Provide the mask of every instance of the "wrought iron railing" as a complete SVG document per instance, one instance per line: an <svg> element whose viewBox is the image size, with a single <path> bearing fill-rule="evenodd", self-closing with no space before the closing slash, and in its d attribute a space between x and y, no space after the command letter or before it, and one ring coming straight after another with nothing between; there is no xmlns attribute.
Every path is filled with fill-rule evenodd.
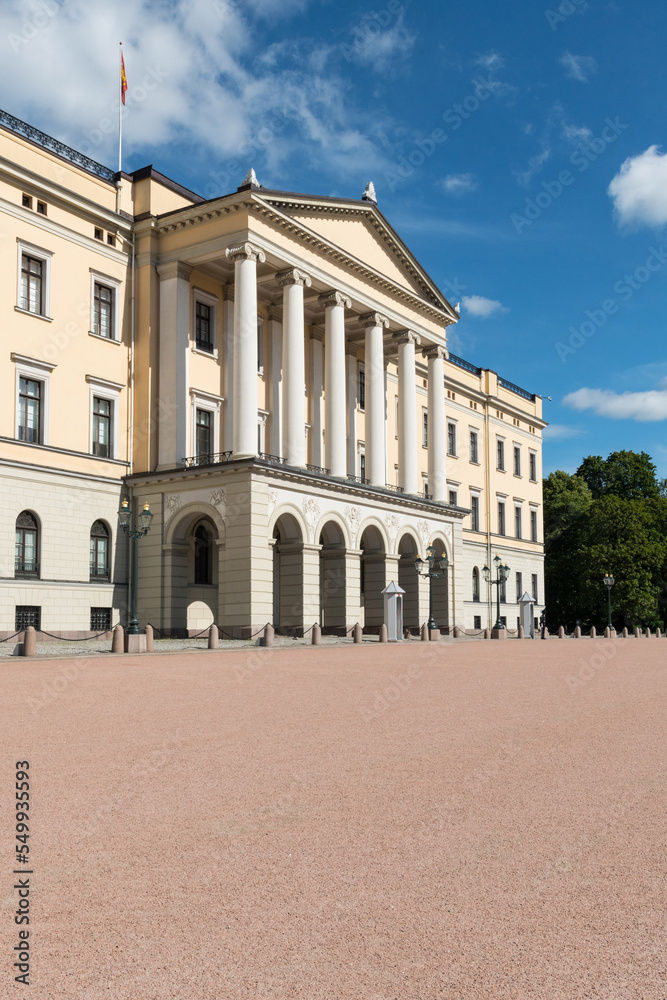
<svg viewBox="0 0 667 1000"><path fill-rule="evenodd" d="M530 393L513 383L503 378L499 377L498 382L499 385L523 397L532 402L535 402L535 395Z"/></svg>
<svg viewBox="0 0 667 1000"><path fill-rule="evenodd" d="M390 484L385 484L385 488L393 492L403 493L405 492L404 487L396 485Z"/></svg>
<svg viewBox="0 0 667 1000"><path fill-rule="evenodd" d="M448 360L459 367L469 372L478 376L482 373L482 369L461 358L450 353L448 357Z"/></svg>
<svg viewBox="0 0 667 1000"><path fill-rule="evenodd" d="M183 459L184 468L190 468L204 466L223 464L232 461L232 451L226 451L222 453L206 453Z"/></svg>
<svg viewBox="0 0 667 1000"><path fill-rule="evenodd" d="M326 468L321 467L314 465L307 464L306 467L307 470L313 473L323 475L331 475L331 470Z"/></svg>
<svg viewBox="0 0 667 1000"><path fill-rule="evenodd" d="M280 456L273 455L268 453L259 453L257 457L262 460L266 462L271 464L282 465L286 465L288 464L286 459Z"/></svg>
<svg viewBox="0 0 667 1000"><path fill-rule="evenodd" d="M203 352L208 353L213 355L215 350L213 342L209 340L203 340L196 338L195 341L195 345L197 349Z"/></svg>
<svg viewBox="0 0 667 1000"><path fill-rule="evenodd" d="M90 569L90 582L108 582L110 578L110 573L108 568L92 567Z"/></svg>
<svg viewBox="0 0 667 1000"><path fill-rule="evenodd" d="M32 579L39 579L39 564L34 560L25 560L15 559L15 578Z"/></svg>
<svg viewBox="0 0 667 1000"><path fill-rule="evenodd" d="M108 181L113 182L115 177L114 171L83 154L4 111L0 110L0 124L8 128L14 132L92 173Z"/></svg>

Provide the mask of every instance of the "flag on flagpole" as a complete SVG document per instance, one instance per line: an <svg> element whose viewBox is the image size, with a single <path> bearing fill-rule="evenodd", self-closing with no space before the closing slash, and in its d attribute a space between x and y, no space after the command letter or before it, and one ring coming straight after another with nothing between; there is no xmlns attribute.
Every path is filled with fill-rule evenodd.
<svg viewBox="0 0 667 1000"><path fill-rule="evenodd" d="M126 73L125 69L123 52L121 46L121 96L122 104L125 105L126 101L125 97L127 89L128 89Z"/></svg>

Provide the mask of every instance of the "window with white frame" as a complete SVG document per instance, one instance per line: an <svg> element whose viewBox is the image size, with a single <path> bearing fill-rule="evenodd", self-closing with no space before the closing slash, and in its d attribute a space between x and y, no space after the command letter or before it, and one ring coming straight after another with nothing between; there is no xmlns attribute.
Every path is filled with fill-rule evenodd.
<svg viewBox="0 0 667 1000"><path fill-rule="evenodd" d="M365 451L365 445L359 445L358 450L358 473L360 480L361 478L362 483L366 483L366 474Z"/></svg>
<svg viewBox="0 0 667 1000"><path fill-rule="evenodd" d="M471 529L474 531L480 531L480 496L476 494L471 494Z"/></svg>
<svg viewBox="0 0 667 1000"><path fill-rule="evenodd" d="M16 364L15 389L16 397L15 416L15 439L31 444L48 444L49 383L49 377L56 366L42 361L24 356L13 352L10 359Z"/></svg>
<svg viewBox="0 0 667 1000"><path fill-rule="evenodd" d="M530 514L531 532L531 542L538 542L538 512L536 508L531 508Z"/></svg>
<svg viewBox="0 0 667 1000"><path fill-rule="evenodd" d="M505 442L504 438L497 437L497 469L501 471L505 471Z"/></svg>
<svg viewBox="0 0 667 1000"><path fill-rule="evenodd" d="M426 498L430 497L429 496L428 483L428 474L424 473L423 472L422 477L423 493Z"/></svg>
<svg viewBox="0 0 667 1000"><path fill-rule="evenodd" d="M450 505L457 506L458 504L458 490L453 488L449 488L448 493L448 501Z"/></svg>
<svg viewBox="0 0 667 1000"><path fill-rule="evenodd" d="M264 371L264 320L260 316L257 321L257 346L258 368L258 373L263 375Z"/></svg>
<svg viewBox="0 0 667 1000"><path fill-rule="evenodd" d="M537 453L533 451L529 451L529 477L531 482L537 482Z"/></svg>
<svg viewBox="0 0 667 1000"><path fill-rule="evenodd" d="M474 567L472 573L472 598L473 602L480 602L480 578L479 569L476 567Z"/></svg>
<svg viewBox="0 0 667 1000"><path fill-rule="evenodd" d="M91 335L107 340L116 342L120 341L119 304L120 282L112 277L102 274L91 269Z"/></svg>
<svg viewBox="0 0 667 1000"><path fill-rule="evenodd" d="M448 421L447 426L447 452L449 456L456 457L457 455L457 427L456 422Z"/></svg>
<svg viewBox="0 0 667 1000"><path fill-rule="evenodd" d="M118 426L119 420L119 407L120 395L123 385L89 375L85 377L90 387L90 443L89 450L91 454L97 457L114 459L118 457L117 450L119 438Z"/></svg>
<svg viewBox="0 0 667 1000"><path fill-rule="evenodd" d="M50 320L51 265L52 253L20 240L18 240L18 285L17 310Z"/></svg>
<svg viewBox="0 0 667 1000"><path fill-rule="evenodd" d="M218 353L217 346L217 329L218 307L219 301L217 297L201 289L194 287L193 292L193 310L194 350L217 357Z"/></svg>
<svg viewBox="0 0 667 1000"><path fill-rule="evenodd" d="M522 509L520 505L515 505L515 537L521 540L522 536Z"/></svg>
<svg viewBox="0 0 667 1000"><path fill-rule="evenodd" d="M513 461L514 475L520 477L522 473L521 472L521 447L515 444L513 447Z"/></svg>
<svg viewBox="0 0 667 1000"><path fill-rule="evenodd" d="M479 464L479 437L477 429L470 429L470 462L474 464Z"/></svg>
<svg viewBox="0 0 667 1000"><path fill-rule="evenodd" d="M522 573L517 571L515 575L516 585L516 602L519 603L523 595Z"/></svg>
<svg viewBox="0 0 667 1000"><path fill-rule="evenodd" d="M506 533L506 522L505 517L506 509L505 500L498 500L498 534L504 536Z"/></svg>
<svg viewBox="0 0 667 1000"><path fill-rule="evenodd" d="M532 595L535 602L538 603L538 575L534 573L531 577L531 583Z"/></svg>
<svg viewBox="0 0 667 1000"><path fill-rule="evenodd" d="M428 412L427 408L422 408L422 444L424 448L428 448Z"/></svg>
<svg viewBox="0 0 667 1000"><path fill-rule="evenodd" d="M220 413L224 398L198 390L191 389L191 416L190 420L191 428L190 456L194 458L198 463L208 464L219 451Z"/></svg>
<svg viewBox="0 0 667 1000"><path fill-rule="evenodd" d="M395 398L395 439L398 440L399 418L399 400L398 395Z"/></svg>
<svg viewBox="0 0 667 1000"><path fill-rule="evenodd" d="M357 397L359 410L364 411L365 409L365 369L363 365L360 365L358 369L358 392Z"/></svg>

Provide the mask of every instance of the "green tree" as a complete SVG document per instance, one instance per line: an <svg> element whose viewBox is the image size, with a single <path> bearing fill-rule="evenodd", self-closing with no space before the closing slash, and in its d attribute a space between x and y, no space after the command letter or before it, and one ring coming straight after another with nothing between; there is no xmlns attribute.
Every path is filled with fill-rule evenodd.
<svg viewBox="0 0 667 1000"><path fill-rule="evenodd" d="M576 474L585 480L595 500L603 496L613 495L626 499L653 499L660 496L660 485L656 473L656 468L649 455L643 452L619 451L610 454L606 460L598 456L590 456L584 459Z"/></svg>
<svg viewBox="0 0 667 1000"><path fill-rule="evenodd" d="M580 586L578 581L580 568L578 560L587 517L593 503L592 493L584 479L577 475L572 476L560 470L550 474L543 482L545 555L545 579L547 622L551 630L562 624L572 627L581 614Z"/></svg>

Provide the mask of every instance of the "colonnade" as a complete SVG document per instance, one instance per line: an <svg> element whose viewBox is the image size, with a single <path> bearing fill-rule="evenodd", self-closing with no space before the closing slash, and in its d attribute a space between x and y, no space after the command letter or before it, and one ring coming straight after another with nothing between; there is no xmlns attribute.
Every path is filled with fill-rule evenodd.
<svg viewBox="0 0 667 1000"><path fill-rule="evenodd" d="M321 412L315 415L311 432L317 443L313 451L313 464L325 466L332 475L342 477L356 472L356 414L357 380L356 346L346 341L345 310L351 308L351 300L334 288L318 296L325 316L323 337L314 333L310 385L325 385L324 452L321 456ZM248 242L226 250L227 260L234 262L233 336L225 325L227 419L224 439L237 460L257 454L257 290L257 264L265 261L265 252ZM188 454L186 426L188 314L190 268L182 263L158 266L160 281L160 397L173 388L177 411L161 420L158 468L175 467ZM304 289L311 287L311 278L295 266L276 273L283 292L281 353L282 383L271 404L280 409L270 442L290 466L303 467L307 464L304 418L305 356ZM390 321L378 311L359 316L365 339L365 478L370 484L383 487L387 484L385 331ZM421 346L420 336L408 329L393 332L391 339L398 351L399 389L399 485L407 494L418 494L418 442L416 375L416 349ZM428 492L435 500L446 502L446 428L444 375L444 347L424 345L422 352L428 361ZM269 325L273 336L278 325L274 319ZM224 310L227 322L231 310Z"/></svg>

